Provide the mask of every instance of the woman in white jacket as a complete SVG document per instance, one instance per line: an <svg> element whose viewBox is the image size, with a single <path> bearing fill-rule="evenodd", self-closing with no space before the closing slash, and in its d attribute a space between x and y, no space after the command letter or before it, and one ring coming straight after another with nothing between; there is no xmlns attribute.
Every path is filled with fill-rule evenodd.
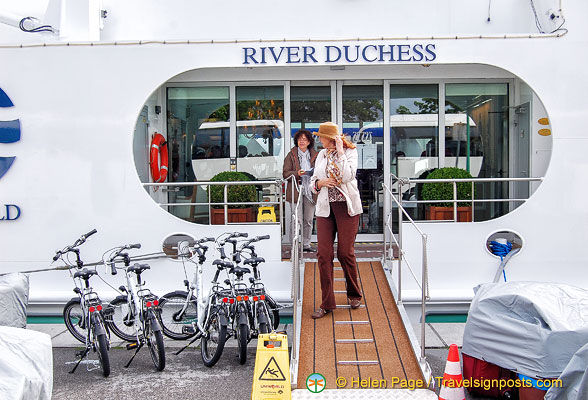
<svg viewBox="0 0 588 400"><path fill-rule="evenodd" d="M343 269L347 285L347 296L350 307L354 309L359 307L362 296L358 280L357 266L354 251L354 244L358 229L359 220L362 209L361 201L357 185L356 174L358 157L355 145L346 140L340 132L337 125L332 122L327 122L320 125L318 132L314 132L319 138L324 148L316 157L314 173L311 179L311 190L318 194L315 212L317 217L318 257L322 297L321 307L312 314L312 318L317 319L322 317L336 308L333 283L334 240L337 233L338 240L337 257Z"/></svg>

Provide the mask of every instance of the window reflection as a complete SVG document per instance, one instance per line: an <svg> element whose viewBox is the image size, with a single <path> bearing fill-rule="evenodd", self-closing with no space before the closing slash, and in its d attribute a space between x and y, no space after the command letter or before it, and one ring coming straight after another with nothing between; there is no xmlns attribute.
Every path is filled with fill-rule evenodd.
<svg viewBox="0 0 588 400"><path fill-rule="evenodd" d="M237 123L237 170L249 174L258 179L271 179L281 177L281 172L284 155L283 143L284 91L282 86L254 86L250 87L236 87Z"/></svg>

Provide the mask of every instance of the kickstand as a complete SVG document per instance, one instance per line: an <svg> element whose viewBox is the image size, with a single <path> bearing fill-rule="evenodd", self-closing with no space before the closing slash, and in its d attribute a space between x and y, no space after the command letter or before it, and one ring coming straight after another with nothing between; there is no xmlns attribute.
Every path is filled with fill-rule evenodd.
<svg viewBox="0 0 588 400"><path fill-rule="evenodd" d="M201 332L200 334L199 332L190 342L175 353L173 354L178 355L191 345L193 343L197 340L201 338L202 336Z"/></svg>
<svg viewBox="0 0 588 400"><path fill-rule="evenodd" d="M135 357L141 348L143 347L144 343L145 342L141 342L138 346L135 352L129 361L125 366L125 368L128 368Z"/></svg>
<svg viewBox="0 0 588 400"><path fill-rule="evenodd" d="M86 347L86 349L80 354L80 358L74 367L74 368L68 373L73 374L81 362L87 354L89 352L90 348L91 347Z"/></svg>

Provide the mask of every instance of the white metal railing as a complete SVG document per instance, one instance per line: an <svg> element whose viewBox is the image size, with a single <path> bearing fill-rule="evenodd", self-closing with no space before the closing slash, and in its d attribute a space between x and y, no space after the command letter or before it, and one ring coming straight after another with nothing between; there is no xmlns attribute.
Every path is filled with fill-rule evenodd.
<svg viewBox="0 0 588 400"><path fill-rule="evenodd" d="M398 190L400 203L403 203L402 196L404 185L409 185L423 183L431 183L435 184L442 183L451 183L453 187L453 199L449 200L407 200L403 202L417 205L420 204L428 204L453 203L453 220L446 220L426 221L429 222L446 222L450 221L457 222L458 214L458 203L471 203L472 221L474 220L474 203L497 203L501 202L518 203L525 203L529 198L498 198L476 199L474 184L479 183L517 182L539 182L543 180L541 177L537 178L471 178L449 179L421 179L399 178L392 174L389 179L398 181ZM464 200L457 199L457 184L467 182L471 183L471 199Z"/></svg>
<svg viewBox="0 0 588 400"><path fill-rule="evenodd" d="M451 183L453 187L453 200L408 200L404 202L412 204L453 203L453 220L426 221L427 222L458 222L457 211L458 203L471 203L472 215L472 222L474 215L474 203L505 202L524 202L529 199L507 198L475 199L474 183L517 182L531 182L542 181L544 178L478 178L456 179L421 179L399 178L391 173L389 185L383 184L385 193L396 205L398 209L398 239L394 233L392 226L392 218L393 212L391 206L384 223L384 261L391 261L395 259L393 252L393 242L397 245L398 251L397 263L398 267L398 303L402 302L402 266L404 262L421 291L421 360L425 361L425 334L426 304L430 297L428 277L427 236L419 227L406 210L403 204L403 186L420 183ZM422 273L420 282L405 255L402 245L402 236L404 221L404 216L421 237L422 243ZM461 182L471 182L471 199L465 200L457 200L457 185ZM394 181L398 184L398 190L395 194L391 189ZM424 224L425 221L418 221Z"/></svg>
<svg viewBox="0 0 588 400"><path fill-rule="evenodd" d="M279 205L279 220L275 221L283 228L283 218L284 200L282 192L283 179L278 179L274 180L248 181L236 181L214 182L209 181L189 182L142 183L143 187L194 187L194 194L198 187L219 186L223 186L223 202L211 202L211 190L207 190L208 201L204 202L174 202L158 203L160 207L170 206L177 207L188 206L192 207L199 206L208 206L208 217L209 225L212 224L212 206L223 206L224 222L225 225L237 223L229 222L228 213L229 207L237 204L241 205L260 206L270 206ZM275 186L276 190L271 195L276 197L276 200L270 201L243 202L236 203L228 201L228 186L244 186L246 185L268 187ZM266 221L259 224L268 224ZM269 222L270 225L274 222Z"/></svg>
<svg viewBox="0 0 588 400"><path fill-rule="evenodd" d="M426 303L429 298L428 271L427 246L427 236L416 224L401 204L401 201L397 200L388 185L383 184L384 190L391 200L395 202L398 208L399 219L403 213L420 235L422 240L422 262L421 269L422 273L420 283L409 262L404 256L404 251L402 247L402 224L399 223L399 233L397 239L392 230L392 210L389 211L384 223L385 227L384 236L384 262L394 260L392 241L394 241L398 249L398 277L397 281L398 289L398 296L397 303L402 303L402 262L404 261L421 290L421 310L422 314L421 323L421 362L426 361L425 352L425 327ZM388 247L387 236L390 238Z"/></svg>
<svg viewBox="0 0 588 400"><path fill-rule="evenodd" d="M293 328L290 370L293 383L295 382L298 365L299 354L298 332L297 328L298 324L298 308L302 299L300 291L301 285L301 273L300 275L301 263L304 263L303 256L302 230L300 225L298 216L303 195L300 192L298 183L295 175L291 175L287 180L290 186L287 190L291 190L292 198L292 220L291 224L292 228L291 247L292 277L293 318ZM300 193L296 202L294 205L295 192Z"/></svg>

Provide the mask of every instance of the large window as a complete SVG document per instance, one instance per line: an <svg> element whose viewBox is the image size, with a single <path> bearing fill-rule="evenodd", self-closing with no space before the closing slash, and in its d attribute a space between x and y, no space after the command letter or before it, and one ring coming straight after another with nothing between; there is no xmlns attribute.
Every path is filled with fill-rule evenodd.
<svg viewBox="0 0 588 400"><path fill-rule="evenodd" d="M290 88L291 100L290 104L291 110L291 133L292 138L298 130L305 129L312 132L317 131L320 123L332 120L331 99L331 86L294 86ZM320 141L315 139L315 148L320 148Z"/></svg>
<svg viewBox="0 0 588 400"><path fill-rule="evenodd" d="M177 182L207 181L218 172L229 170L229 164L228 159L230 151L229 130L229 87L194 87L190 88L168 88L167 92L168 130L168 142L170 165L170 182ZM192 186L178 188L177 191L168 191L168 202L173 203L193 203L197 201L205 201L206 193L200 187L196 193ZM208 223L208 208L204 206L173 206L168 210L173 214L181 218L203 223Z"/></svg>
<svg viewBox="0 0 588 400"><path fill-rule="evenodd" d="M508 122L509 114L508 83L458 83L446 85L446 98L445 111L446 115L445 134L445 165L467 169L473 177L488 178L501 178L509 176L509 135ZM494 202L492 203L476 203L474 213L476 222L495 218L509 212L509 202ZM495 183L476 184L476 198L490 199L509 198L508 190L509 186L505 181Z"/></svg>
<svg viewBox="0 0 588 400"><path fill-rule="evenodd" d="M245 86L236 88L237 124L237 170L253 175L256 179L271 179L281 177L282 164L283 160L284 102L284 91L282 86Z"/></svg>
<svg viewBox="0 0 588 400"><path fill-rule="evenodd" d="M438 85L434 84L426 85L390 85L390 104L391 172L398 176L414 178L418 177L425 171L438 166Z"/></svg>

